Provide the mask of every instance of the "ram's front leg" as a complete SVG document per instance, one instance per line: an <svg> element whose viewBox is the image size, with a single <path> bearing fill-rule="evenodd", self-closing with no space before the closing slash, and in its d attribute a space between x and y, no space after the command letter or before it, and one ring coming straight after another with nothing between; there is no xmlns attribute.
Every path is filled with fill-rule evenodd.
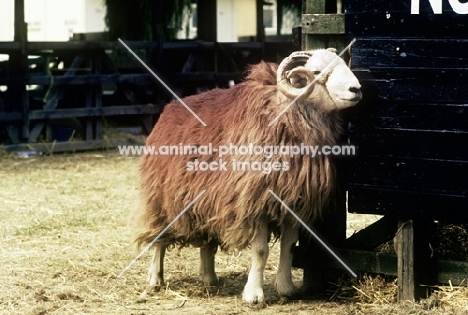
<svg viewBox="0 0 468 315"><path fill-rule="evenodd" d="M259 220L256 226L256 229L254 237L251 243L251 266L248 277L248 280L243 293L243 299L250 304L255 303L262 303L264 299L263 287L264 273L265 266L269 255L268 239L269 235L268 230L268 226L266 220Z"/></svg>
<svg viewBox="0 0 468 315"><path fill-rule="evenodd" d="M276 280L276 287L279 295L282 296L290 297L294 296L297 292L297 288L293 284L291 272L292 266L293 254L292 250L298 240L298 230L291 228L291 225L283 224L281 228L281 245L280 256L277 275Z"/></svg>
<svg viewBox="0 0 468 315"><path fill-rule="evenodd" d="M164 283L164 258L166 249L166 245L161 244L157 244L152 247L153 254L148 272L148 283L149 287L154 288L158 286L162 286Z"/></svg>
<svg viewBox="0 0 468 315"><path fill-rule="evenodd" d="M163 268L166 245L156 244L149 249L153 251L153 253L148 271L148 276L147 280L148 282L148 286L140 295L139 299L143 301L147 299L147 294L158 290L164 283L164 266Z"/></svg>

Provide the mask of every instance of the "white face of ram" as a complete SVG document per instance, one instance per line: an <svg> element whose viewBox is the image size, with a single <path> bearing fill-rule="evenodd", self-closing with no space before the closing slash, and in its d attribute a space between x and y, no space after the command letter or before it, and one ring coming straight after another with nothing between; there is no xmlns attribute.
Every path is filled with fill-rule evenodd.
<svg viewBox="0 0 468 315"><path fill-rule="evenodd" d="M337 54L328 50L316 50L305 65L306 69L314 74L317 81L313 90L310 96L306 98L324 110L342 109L356 105L362 99L361 86L358 80L350 69L346 65L342 58L338 57Z"/></svg>

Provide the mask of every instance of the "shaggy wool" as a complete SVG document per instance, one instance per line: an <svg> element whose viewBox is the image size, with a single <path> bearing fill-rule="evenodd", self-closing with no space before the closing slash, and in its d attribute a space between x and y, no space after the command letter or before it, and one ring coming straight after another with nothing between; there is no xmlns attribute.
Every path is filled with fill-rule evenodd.
<svg viewBox="0 0 468 315"><path fill-rule="evenodd" d="M320 218L322 210L329 206L336 191L336 170L329 156L319 155L313 158L305 155L290 156L277 154L268 159L262 155L245 155L235 154L221 157L227 164L227 170L213 171L187 171L187 161L211 162L220 160L215 152L213 155L143 155L140 167L141 183L141 204L133 214L135 241L139 245L150 242L203 190L207 191L159 239L161 243L199 246L215 238L224 250L245 249L253 237L259 217L267 218L271 231L277 235L278 227L284 223L298 227L299 223L267 190L272 190L305 222L311 223ZM336 145L342 132L339 112L323 112L314 104L299 100L285 112L272 126L267 126L291 101L277 91L276 64L262 62L250 67L246 81L229 89L214 89L201 94L184 98L184 102L206 123L206 128L178 101L171 102L165 108L147 141L148 146L183 145L206 145L211 142L214 146L231 144L240 145L316 145ZM288 169L272 172L232 170L233 161L279 162L288 165Z"/></svg>

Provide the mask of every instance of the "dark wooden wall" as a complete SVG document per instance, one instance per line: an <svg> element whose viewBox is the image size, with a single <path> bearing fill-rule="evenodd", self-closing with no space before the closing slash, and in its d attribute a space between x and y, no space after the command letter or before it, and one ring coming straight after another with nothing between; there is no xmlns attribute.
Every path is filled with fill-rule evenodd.
<svg viewBox="0 0 468 315"><path fill-rule="evenodd" d="M357 148L358 155L352 162L349 169L348 204L350 212L384 215L398 220L395 242L397 255L398 300L410 300L425 297L430 293L430 286L437 284L438 275L437 259L430 251L429 237L433 220L439 220L458 223L468 222L468 105L468 71L466 50L468 46L468 4L458 2L457 11L464 10L465 14L456 13L448 1L430 1L423 0L393 1L379 0L371 1L347 0L346 5L346 35L358 39L352 48L351 66L363 86L364 99L352 112L350 127L350 140ZM439 2L442 8L433 7ZM419 10L415 10L413 5L419 5Z"/></svg>
<svg viewBox="0 0 468 315"><path fill-rule="evenodd" d="M349 173L349 208L351 212L380 214L417 219L434 219L468 223L468 91L466 87L468 82L468 15L455 14L447 1L443 1L443 14L434 14L429 2L420 0L420 14L411 14L410 1L387 2L382 0L370 1L349 0L347 4L346 27L347 35L358 39L352 48L351 66L363 85L364 98L353 115L351 127L351 141L358 146L358 155Z"/></svg>

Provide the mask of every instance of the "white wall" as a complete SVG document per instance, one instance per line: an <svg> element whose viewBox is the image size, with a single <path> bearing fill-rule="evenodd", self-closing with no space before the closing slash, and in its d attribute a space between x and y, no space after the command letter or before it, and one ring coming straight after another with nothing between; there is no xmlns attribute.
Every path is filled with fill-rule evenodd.
<svg viewBox="0 0 468 315"><path fill-rule="evenodd" d="M100 32L105 31L106 27L104 19L105 19L106 9L103 4L104 0L85 0L85 13L86 17L85 28L85 32Z"/></svg>
<svg viewBox="0 0 468 315"><path fill-rule="evenodd" d="M217 0L217 42L235 42L239 39L237 39L235 20L236 13L234 0Z"/></svg>
<svg viewBox="0 0 468 315"><path fill-rule="evenodd" d="M249 0L235 0L236 10L239 14L236 14L236 21L237 37L250 37L248 36L254 37L256 34L256 5L255 1Z"/></svg>
<svg viewBox="0 0 468 315"><path fill-rule="evenodd" d="M104 31L105 27L104 19L105 13L105 8L102 0L25 0L25 19L28 24L28 39L31 41L68 41L73 33L94 32ZM14 34L14 0L0 0L0 41L12 41Z"/></svg>
<svg viewBox="0 0 468 315"><path fill-rule="evenodd" d="M0 41L12 41L14 36L14 0L0 0Z"/></svg>

